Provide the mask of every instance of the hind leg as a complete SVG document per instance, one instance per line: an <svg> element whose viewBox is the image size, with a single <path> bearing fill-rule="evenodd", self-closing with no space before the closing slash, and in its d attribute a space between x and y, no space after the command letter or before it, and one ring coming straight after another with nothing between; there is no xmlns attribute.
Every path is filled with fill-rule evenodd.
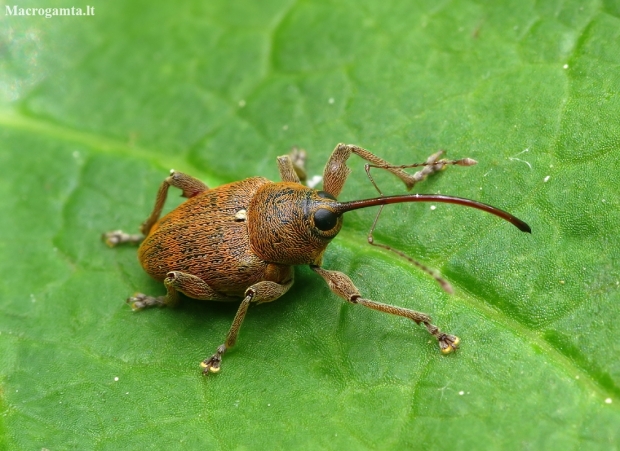
<svg viewBox="0 0 620 451"><path fill-rule="evenodd" d="M162 307L167 306L175 306L179 301L179 292L183 293L189 297L202 300L210 300L231 301L237 299L222 294L212 289L208 284L198 277L185 273L177 271L170 271L164 281L167 291L167 295L155 297L139 293L127 299L127 302L131 304L132 309L135 311L154 306Z"/></svg>

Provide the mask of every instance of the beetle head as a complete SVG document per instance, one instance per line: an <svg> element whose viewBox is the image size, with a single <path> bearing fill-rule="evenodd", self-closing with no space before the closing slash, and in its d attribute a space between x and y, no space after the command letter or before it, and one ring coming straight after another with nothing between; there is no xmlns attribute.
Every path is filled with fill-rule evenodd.
<svg viewBox="0 0 620 451"><path fill-rule="evenodd" d="M338 203L334 197L325 192L311 189L296 183L281 182L262 186L255 195L247 211L248 230L250 237L250 245L255 254L265 261L289 265L310 264L320 264L323 252L329 243L338 233L342 226L342 216L335 208Z"/></svg>

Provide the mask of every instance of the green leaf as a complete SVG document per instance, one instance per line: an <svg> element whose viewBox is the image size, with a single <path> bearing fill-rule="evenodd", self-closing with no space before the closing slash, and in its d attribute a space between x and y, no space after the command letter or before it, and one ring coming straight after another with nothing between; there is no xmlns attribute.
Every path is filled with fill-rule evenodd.
<svg viewBox="0 0 620 451"><path fill-rule="evenodd" d="M95 15L78 17L0 16L0 231L0 445L0 449L425 449L432 450L559 449L618 450L620 446L620 267L619 210L620 81L620 8L616 1L450 2L241 0L186 3L94 1ZM462 338L460 352L443 357L424 329L408 321L344 303L308 268L297 268L295 286L279 301L250 308L236 347L225 356L220 375L203 377L197 364L223 342L237 305L186 300L180 308L132 312L123 299L137 291L160 295L165 289L142 272L133 247L108 248L99 240L102 232L118 228L134 232L150 212L157 188L171 167L195 175L212 186L256 175L279 179L275 158L296 145L309 150L309 174L319 174L337 142L356 143L397 165L419 162L441 147L453 158L472 157L480 162L472 168L453 167L415 187L416 191L468 197L506 209L532 225L531 236L481 211L448 205L410 204L385 207L374 237L437 270L456 288L453 296L445 294L432 278L395 254L367 245L366 236L376 211L351 212L325 255L324 267L346 272L366 298L431 313L436 325ZM375 196L360 159L353 157L342 200ZM378 171L372 173L385 194L404 193L400 181ZM67 7L54 0L34 7ZM182 201L173 192L167 209Z"/></svg>

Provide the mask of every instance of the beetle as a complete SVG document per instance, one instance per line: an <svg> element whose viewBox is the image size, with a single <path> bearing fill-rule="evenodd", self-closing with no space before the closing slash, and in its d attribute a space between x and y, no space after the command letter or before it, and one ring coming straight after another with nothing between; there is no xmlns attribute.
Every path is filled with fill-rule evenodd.
<svg viewBox="0 0 620 451"><path fill-rule="evenodd" d="M273 182L261 177L254 177L210 189L196 178L173 170L160 186L152 213L142 225L140 235L130 235L119 230L103 234L104 241L111 246L127 242L140 243L138 258L145 271L156 280L163 281L167 291L166 295L156 297L138 293L127 300L135 311L154 306L173 306L179 302L179 292L198 300L235 301L242 300L224 342L213 355L201 363L204 375L220 371L223 353L235 345L241 325L250 305L274 301L286 293L293 285L295 265L307 265L325 280L332 292L349 302L383 312L408 318L425 326L428 332L437 339L441 352L447 354L458 348L460 338L440 331L427 314L370 300L362 297L350 278L341 272L324 269L321 265L325 249L343 226L343 213L361 208L406 202L440 202L458 204L483 210L507 220L522 231L531 233L531 229L525 222L502 210L473 200L444 195L410 194L341 202L337 200L350 171L346 164L352 153L367 161L366 172L374 186L379 189L370 175L370 168L385 169L401 179L409 189L429 175L452 165L469 166L477 163L473 159L450 160L440 159L442 151L433 154L423 163L395 166L356 145L337 144L324 169L322 191L302 185L304 154L299 152L277 158L281 182ZM180 189L187 200L160 219L170 186ZM380 245L403 256L432 274L427 268L388 246ZM413 175L403 170L412 167L424 167ZM446 290L450 291L449 283L434 275ZM367 239L375 245L372 235L378 215Z"/></svg>

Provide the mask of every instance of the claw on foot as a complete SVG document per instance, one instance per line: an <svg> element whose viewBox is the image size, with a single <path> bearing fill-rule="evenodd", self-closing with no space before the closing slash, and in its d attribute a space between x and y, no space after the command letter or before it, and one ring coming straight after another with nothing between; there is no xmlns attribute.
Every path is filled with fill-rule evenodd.
<svg viewBox="0 0 620 451"><path fill-rule="evenodd" d="M142 309L146 307L146 303L143 301L145 301L147 297L145 294L141 293L135 293L133 296L129 297L126 301L131 307L133 311L137 311Z"/></svg>
<svg viewBox="0 0 620 451"><path fill-rule="evenodd" d="M128 234L120 230L113 231L102 234L102 240L110 247L114 247L122 243L139 243L144 238L143 235L136 235Z"/></svg>
<svg viewBox="0 0 620 451"><path fill-rule="evenodd" d="M218 373L221 368L222 355L226 352L227 349L225 345L220 345L217 349L216 353L207 359L204 360L200 365L203 369L203 374L207 375L210 373Z"/></svg>
<svg viewBox="0 0 620 451"><path fill-rule="evenodd" d="M441 334L438 338L439 348L440 346L441 353L446 355L451 353L456 350L459 346L460 340L457 336L446 334Z"/></svg>
<svg viewBox="0 0 620 451"><path fill-rule="evenodd" d="M126 301L131 307L133 311L138 311L148 307L155 306L161 306L165 305L165 296L155 297L146 295L142 293L135 293L133 296L129 297Z"/></svg>
<svg viewBox="0 0 620 451"><path fill-rule="evenodd" d="M205 360L199 365L203 368L203 374L206 375L210 373L216 373L220 371L221 367L221 357L217 354Z"/></svg>

